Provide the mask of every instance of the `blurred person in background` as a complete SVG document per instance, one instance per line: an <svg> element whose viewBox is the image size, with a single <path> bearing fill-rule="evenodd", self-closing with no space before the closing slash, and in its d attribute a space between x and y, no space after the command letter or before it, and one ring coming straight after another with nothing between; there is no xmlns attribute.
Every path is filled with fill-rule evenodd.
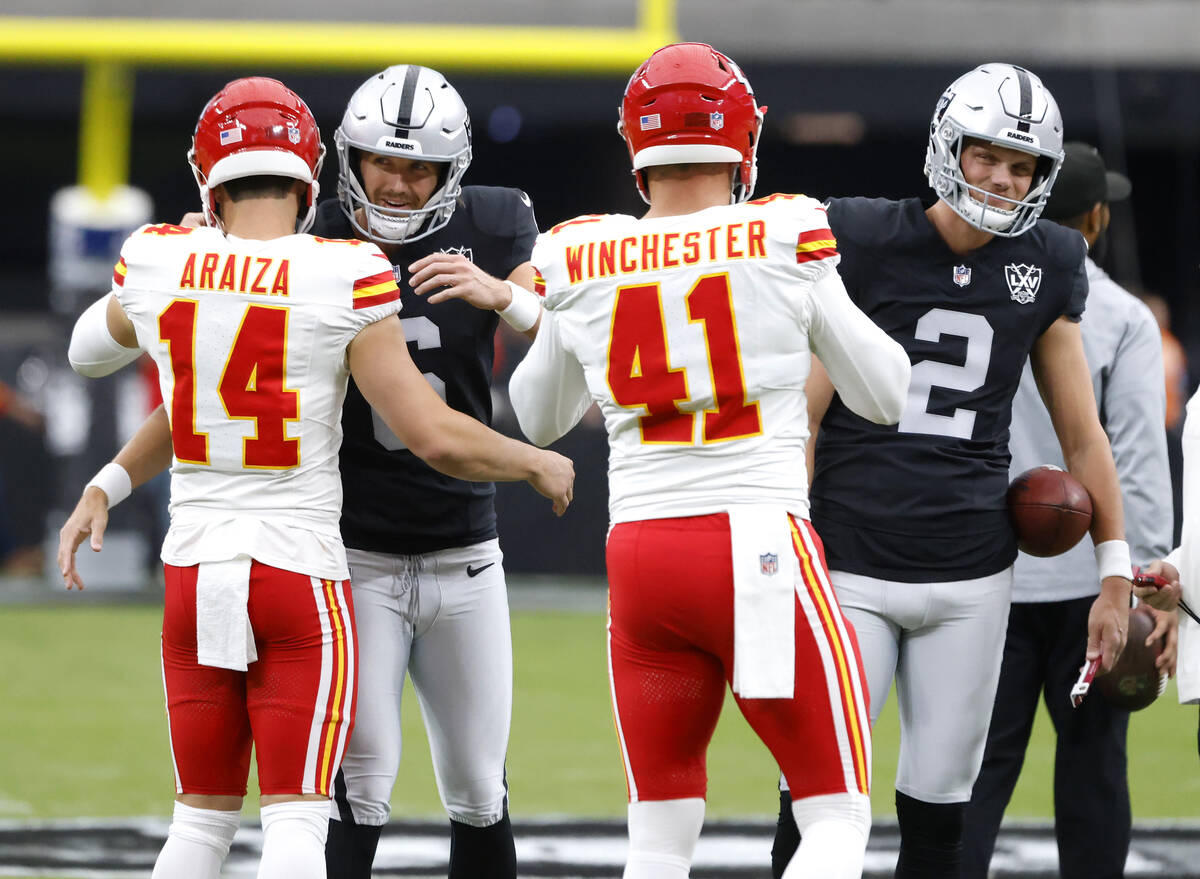
<svg viewBox="0 0 1200 879"><path fill-rule="evenodd" d="M5 483L0 471L0 575L14 577L40 575L44 567L43 550L40 542L23 546L11 521ZM30 400L8 384L0 381L0 419L10 421L24 430L40 434L45 428L45 418Z"/></svg>
<svg viewBox="0 0 1200 879"><path fill-rule="evenodd" d="M1073 708L1068 696L1080 670L1088 617L1099 584L1091 539L1086 536L1073 550L1049 559L1020 554L1014 567L1013 592L999 681L982 763L965 817L963 879L985 879L1002 818L1020 774L1041 695L1055 729L1054 814L1062 879L1117 879L1122 876L1130 842L1131 816L1126 770L1127 711L1111 706L1097 693ZM1172 515L1163 500L1171 495L1164 417L1163 357L1158 327L1148 308L1114 281L1093 261L1109 226L1109 203L1126 199L1132 189L1126 176L1107 170L1098 150L1079 141L1065 144L1065 158L1043 216L1079 231L1087 242L1088 307L1079 325L1103 426L1109 438L1120 481L1131 557L1145 565L1171 548ZM1026 365L1013 405L1010 443L1012 477L1041 464L1063 465L1063 456L1030 367ZM1159 625L1150 638L1167 635L1159 667L1173 675L1177 622L1174 614L1154 610Z"/></svg>
<svg viewBox="0 0 1200 879"><path fill-rule="evenodd" d="M816 368L808 385L810 420L817 438L811 491L814 524L823 538L837 595L856 631L870 688L872 722L879 717L894 679L901 726L895 800L901 840L895 875L901 879L958 879L964 816L982 758L1000 667L1017 547L1006 504L1012 401L1029 358L1072 472L1094 499L1092 526L1102 583L1077 649L1111 669L1124 644L1132 573L1122 520L1120 490L1108 441L1099 420L1078 324L1087 294L1084 239L1076 232L1039 218L1062 162L1062 119L1053 96L1036 75L1016 65L983 64L953 81L936 103L929 130L924 171L937 201L834 198L825 205L844 260L839 269L853 300L905 348L914 363L905 411L896 428L872 424L850 412ZM775 853L785 859L797 840L783 792Z"/></svg>
<svg viewBox="0 0 1200 879"><path fill-rule="evenodd" d="M1165 420L1174 504L1174 531L1172 543L1177 546L1180 541L1183 507L1183 478L1182 433L1187 401L1191 388L1186 351L1182 344L1172 331L1170 306L1165 298L1157 293L1145 292L1140 296L1153 313L1160 330L1166 394Z"/></svg>
<svg viewBox="0 0 1200 879"><path fill-rule="evenodd" d="M607 541L610 676L615 722L628 785L629 850L624 879L686 879L705 813L706 753L729 685L739 708L793 785L789 808L805 835L784 876L858 879L870 825L869 783L871 756L866 697L856 643L830 585L818 537L807 520L805 379L813 353L820 354L849 408L876 423L894 423L902 408L910 368L904 350L850 302L836 269L840 257L820 204L804 196L774 195L751 201L762 110L738 65L706 44L682 43L659 49L631 76L621 105L619 129L626 140L638 189L651 208L644 216L584 215L540 235L533 255L546 307L538 337L512 376L509 393L523 432L545 446L576 426L594 401L600 405L608 431L611 530Z"/></svg>
<svg viewBox="0 0 1200 879"><path fill-rule="evenodd" d="M326 877L325 848L334 776L354 724L359 665L347 560L339 530L342 494L337 472L342 402L351 374L397 440L456 479L527 479L563 513L571 494L571 462L501 436L444 403L413 364L399 319L400 293L391 267L375 245L305 235L314 214L317 176L324 151L315 121L300 98L275 80L253 78L232 82L208 103L196 128L192 160L207 223L199 228L163 224L141 227L126 243L113 277L113 293L88 309L76 325L70 348L71 364L84 375L105 375L147 351L155 357L171 419L160 408L91 484L60 534L59 562L67 586L81 586L73 553L89 533L98 551L109 508L172 459L172 523L162 550L166 569L163 658L177 796L173 824L153 875L175 879L216 879L237 827L253 743L259 769L264 837L260 878Z"/></svg>

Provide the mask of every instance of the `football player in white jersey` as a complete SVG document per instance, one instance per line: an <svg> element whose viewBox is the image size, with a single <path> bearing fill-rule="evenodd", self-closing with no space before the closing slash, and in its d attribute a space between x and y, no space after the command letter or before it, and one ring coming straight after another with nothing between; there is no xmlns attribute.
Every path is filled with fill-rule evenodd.
<svg viewBox="0 0 1200 879"><path fill-rule="evenodd" d="M604 415L610 443L609 646L613 706L628 781L630 850L624 879L686 878L704 814L705 754L729 682L744 716L787 772L805 839L786 876L859 877L869 828L870 738L867 701L855 639L829 586L819 539L809 524L804 457L807 429L804 385L813 352L819 355L854 410L878 423L898 420L911 367L902 350L849 301L836 269L839 255L820 204L803 196L777 195L750 202L762 113L740 68L708 45L687 43L661 48L633 74L624 95L620 121L639 188L651 209L643 216L581 216L540 236L532 257L546 305L536 341L512 378L510 393L522 428L537 444L548 444L573 427L594 400Z"/></svg>
<svg viewBox="0 0 1200 879"><path fill-rule="evenodd" d="M171 831L155 866L154 877L216 879L238 823L253 745L259 770L264 838L259 877L325 877L324 849L332 781L353 726L357 685L356 644L346 558L337 525L342 502L336 459L341 440L339 414L350 375L387 424L415 453L445 472L463 479L527 479L562 511L571 498L571 462L505 438L444 404L411 362L398 319L399 293L390 265L375 245L295 234L310 224L323 148L316 124L303 101L275 79L253 78L232 81L207 104L198 122L190 156L210 226L202 228L150 224L128 238L113 278L113 293L92 307L78 322L70 350L73 365L86 375L107 374L145 349L156 360L173 444L171 524L163 549L166 575L162 663L177 796ZM60 535L59 562L67 587L81 586L73 552L88 534L99 550L109 508L164 463L139 435L92 481Z"/></svg>

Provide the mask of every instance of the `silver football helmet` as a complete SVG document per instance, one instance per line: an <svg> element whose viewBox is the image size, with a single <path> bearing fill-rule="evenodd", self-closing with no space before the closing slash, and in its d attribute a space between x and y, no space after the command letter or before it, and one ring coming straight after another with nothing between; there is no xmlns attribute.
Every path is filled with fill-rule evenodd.
<svg viewBox="0 0 1200 879"><path fill-rule="evenodd" d="M1034 225L1046 204L1063 158L1063 125L1057 102L1035 74L1014 65L992 62L978 67L953 82L942 95L932 117L924 171L935 193L968 222L982 230L1003 237L1020 236ZM1034 177L1024 199L1016 203L966 183L960 166L964 143L970 137L1028 153L1038 157Z"/></svg>
<svg viewBox="0 0 1200 879"><path fill-rule="evenodd" d="M365 81L350 98L343 119L334 136L339 164L338 193L342 208L355 230L371 240L382 244L397 244L423 238L448 224L461 191L461 180L471 161L471 134L467 108L456 91L437 70L415 65L395 65ZM358 165L360 150L443 164L437 188L422 208L413 210L387 208L371 204L363 188ZM356 210L361 209L366 223L360 223Z"/></svg>

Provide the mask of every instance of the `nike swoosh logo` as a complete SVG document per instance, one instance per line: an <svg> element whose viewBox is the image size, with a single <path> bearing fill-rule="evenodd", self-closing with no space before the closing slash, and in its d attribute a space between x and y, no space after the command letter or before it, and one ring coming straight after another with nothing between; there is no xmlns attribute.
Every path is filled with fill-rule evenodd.
<svg viewBox="0 0 1200 879"><path fill-rule="evenodd" d="M474 568L468 564L467 568L467 577L473 578L494 565L496 563L489 563L478 568Z"/></svg>

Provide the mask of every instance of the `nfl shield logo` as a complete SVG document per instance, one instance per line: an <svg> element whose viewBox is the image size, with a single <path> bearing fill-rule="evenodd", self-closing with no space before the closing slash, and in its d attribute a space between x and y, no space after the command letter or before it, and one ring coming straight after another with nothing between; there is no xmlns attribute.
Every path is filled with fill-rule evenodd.
<svg viewBox="0 0 1200 879"><path fill-rule="evenodd" d="M956 285L960 287L964 287L971 283L971 269L964 265L959 265L953 267L953 280Z"/></svg>
<svg viewBox="0 0 1200 879"><path fill-rule="evenodd" d="M774 553L765 553L760 555L760 569L762 574L769 576L775 575L778 571L778 555Z"/></svg>
<svg viewBox="0 0 1200 879"><path fill-rule="evenodd" d="M1005 275L1012 299L1020 304L1029 304L1035 301L1042 276L1042 269L1036 266L1023 264L1010 264L1005 267Z"/></svg>
<svg viewBox="0 0 1200 879"><path fill-rule="evenodd" d="M288 126L287 132L289 141L294 144L299 144L301 137L301 132L297 127Z"/></svg>
<svg viewBox="0 0 1200 879"><path fill-rule="evenodd" d="M712 112L710 115L710 125L713 130L722 130L724 123L723 114L720 112Z"/></svg>

